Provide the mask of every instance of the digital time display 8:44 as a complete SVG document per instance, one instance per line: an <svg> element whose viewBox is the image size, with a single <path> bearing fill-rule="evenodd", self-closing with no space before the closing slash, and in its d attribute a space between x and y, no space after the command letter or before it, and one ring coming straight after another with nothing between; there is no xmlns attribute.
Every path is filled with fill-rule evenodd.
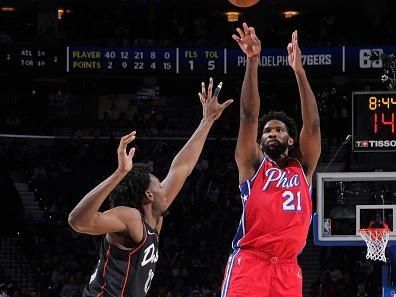
<svg viewBox="0 0 396 297"><path fill-rule="evenodd" d="M396 92L356 92L352 94L352 125L353 147L354 151L359 152L376 152L385 151L387 152L396 151L396 133L395 129L396 123Z"/></svg>

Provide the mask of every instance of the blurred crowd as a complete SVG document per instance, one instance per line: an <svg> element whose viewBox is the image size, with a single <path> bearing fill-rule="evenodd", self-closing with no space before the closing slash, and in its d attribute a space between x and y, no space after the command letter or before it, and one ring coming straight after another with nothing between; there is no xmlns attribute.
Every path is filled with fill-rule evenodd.
<svg viewBox="0 0 396 297"><path fill-rule="evenodd" d="M55 95L51 90L38 94L32 95L29 91L23 92L2 92L0 104L0 126L3 133L20 134L51 135L73 137L85 136L96 137L104 137L118 136L132 129L136 129L140 136L151 137L172 137L189 136L201 118L201 107L196 93L200 82L198 78L188 79L174 78L173 83L175 89L174 93L164 94L160 99L142 100L120 94L97 94L93 87L91 94L68 93ZM327 85L313 84L321 119L322 137L328 144L337 144L340 139L344 140L347 134L351 134L351 96L352 86L336 87ZM271 110L283 110L296 119L297 123L301 128L301 119L297 88L295 82L279 85L274 82L260 87L262 102L261 115ZM233 104L216 124L210 134L211 137L236 138L239 124L235 119L239 117L238 101ZM220 101L239 97L241 82L228 78L223 78L224 86L224 94L220 94Z"/></svg>

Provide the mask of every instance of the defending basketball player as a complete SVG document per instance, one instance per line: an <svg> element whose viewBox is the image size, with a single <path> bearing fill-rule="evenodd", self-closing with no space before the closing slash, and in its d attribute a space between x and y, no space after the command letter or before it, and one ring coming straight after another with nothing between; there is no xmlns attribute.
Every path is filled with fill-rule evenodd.
<svg viewBox="0 0 396 297"><path fill-rule="evenodd" d="M233 251L229 258L222 287L222 297L240 297L244 296L255 297L302 297L302 274L297 262L297 256L305 245L311 218L311 181L321 152L320 121L315 98L307 79L301 60L301 51L298 45L297 31L292 32L292 39L287 47L289 64L294 71L298 86L300 96L303 125L298 140L295 122L283 112L271 112L263 116L264 127L261 136L260 144L256 142L258 131L260 100L258 88L258 70L261 48L261 43L253 28L244 23L242 29L237 29L238 35L233 35L233 39L237 42L247 57L247 62L241 94L240 111L240 125L235 154L238 170L243 211L238 229L232 244ZM292 159L291 154L297 156Z"/></svg>
<svg viewBox="0 0 396 297"><path fill-rule="evenodd" d="M118 156L118 168L112 175L92 190L83 198L69 215L69 223L77 232L95 235L106 234L102 241L100 251L100 259L87 287L84 291L83 296L102 296L113 297L118 296L141 297L146 295L154 275L155 267L158 260L158 237L162 227L163 215L173 201L197 162L210 129L215 121L219 118L225 108L231 104L233 100L228 100L222 104L218 104L217 97L218 92L221 88L221 82L212 97L213 80L210 79L208 89L202 82L202 89L199 95L203 110L203 117L199 125L189 140L174 158L168 173L163 182L153 175L147 167L132 163L136 148L126 149L136 136L135 131L121 138L117 152ZM109 197L111 207L109 211L99 212L100 205Z"/></svg>

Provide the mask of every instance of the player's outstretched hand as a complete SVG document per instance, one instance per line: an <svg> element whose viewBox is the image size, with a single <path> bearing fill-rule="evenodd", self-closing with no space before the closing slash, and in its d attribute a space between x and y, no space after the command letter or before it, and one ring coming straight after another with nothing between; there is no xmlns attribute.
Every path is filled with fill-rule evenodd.
<svg viewBox="0 0 396 297"><path fill-rule="evenodd" d="M238 44L243 51L247 56L248 58L257 57L260 55L261 49L261 42L257 36L253 27L248 27L247 23L243 23L243 31L241 28L237 28L238 35L234 34L233 33L232 37Z"/></svg>
<svg viewBox="0 0 396 297"><path fill-rule="evenodd" d="M303 70L303 68L301 56L301 51L298 44L298 34L296 29L292 34L292 39L290 43L289 43L287 47L288 55L288 62L292 69L296 72Z"/></svg>
<svg viewBox="0 0 396 297"><path fill-rule="evenodd" d="M218 101L218 96L220 91L222 87L222 82L220 82L212 94L213 86L213 79L210 77L207 91L204 82L201 83L201 92L198 93L202 105L203 111L203 118L209 119L216 120L220 117L224 109L230 105L234 100L230 99L221 104Z"/></svg>
<svg viewBox="0 0 396 297"><path fill-rule="evenodd" d="M129 152L127 149L128 144L132 142L136 137L136 131L132 131L130 134L123 136L120 140L120 142L117 150L118 160L118 170L125 173L130 171L133 167L133 159L135 152L135 148L133 147L129 149Z"/></svg>

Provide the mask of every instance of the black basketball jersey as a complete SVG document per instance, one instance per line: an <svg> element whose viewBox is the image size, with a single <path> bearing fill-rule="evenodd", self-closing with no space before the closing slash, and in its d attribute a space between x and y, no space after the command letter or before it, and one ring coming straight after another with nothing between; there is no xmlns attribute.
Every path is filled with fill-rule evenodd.
<svg viewBox="0 0 396 297"><path fill-rule="evenodd" d="M90 281L83 293L83 297L92 297L96 296L107 297L142 297L146 295L150 287L153 278L156 265L158 258L158 233L143 220L144 230L144 236L142 241L134 248L130 250L122 250L112 245L107 241L105 236L101 244L100 251L100 258L96 268L91 276Z"/></svg>

